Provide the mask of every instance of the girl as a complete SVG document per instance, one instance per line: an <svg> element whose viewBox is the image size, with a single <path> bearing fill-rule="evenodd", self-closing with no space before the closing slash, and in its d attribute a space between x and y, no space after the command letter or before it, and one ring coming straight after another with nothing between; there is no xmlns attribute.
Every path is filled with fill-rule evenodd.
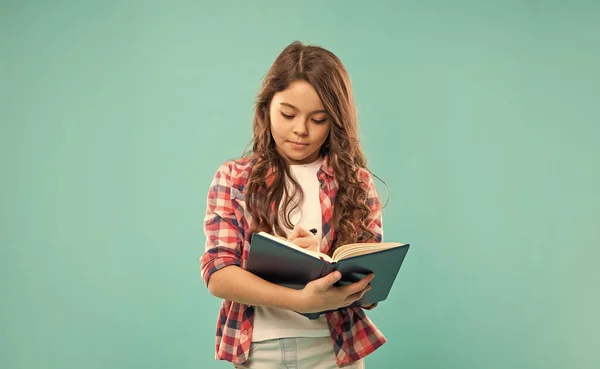
<svg viewBox="0 0 600 369"><path fill-rule="evenodd" d="M300 291L272 284L243 269L249 253L251 233L263 231L283 237L302 247L320 250L331 255L337 246L353 242L382 242L381 204L359 143L356 114L349 77L342 63L333 53L320 47L294 42L286 47L276 59L265 78L256 102L253 126L253 148L240 159L224 163L217 171L208 193L204 230L207 239L205 252L201 258L201 274L211 294L223 299L218 320L216 336L216 358L232 362L236 368L277 368L281 366L299 368L364 368L363 358L385 343L386 339L362 311L375 306L356 306L356 302L370 289L369 283L374 276L370 275L358 282L342 287L332 287L341 276L337 271L310 283ZM334 310L312 320L296 312L307 313Z"/></svg>

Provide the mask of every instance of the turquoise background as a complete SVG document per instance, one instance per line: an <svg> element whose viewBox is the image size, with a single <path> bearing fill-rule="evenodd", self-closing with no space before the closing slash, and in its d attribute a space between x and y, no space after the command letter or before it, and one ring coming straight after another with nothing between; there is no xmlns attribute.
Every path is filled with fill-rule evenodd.
<svg viewBox="0 0 600 369"><path fill-rule="evenodd" d="M279 52L294 39L321 45L339 55L351 75L358 107L362 143L372 170L387 182L392 193L384 213L385 238L413 244L388 300L368 314L390 341L366 360L367 368L597 368L599 364L600 248L600 3L593 1L314 1L292 2L264 1L2 1L0 7L0 280L0 368L31 368L229 368L227 363L214 361L214 336L219 300L209 294L200 277L198 260L205 244L202 229L206 192L219 163L240 155L250 139L253 102L262 78Z"/></svg>

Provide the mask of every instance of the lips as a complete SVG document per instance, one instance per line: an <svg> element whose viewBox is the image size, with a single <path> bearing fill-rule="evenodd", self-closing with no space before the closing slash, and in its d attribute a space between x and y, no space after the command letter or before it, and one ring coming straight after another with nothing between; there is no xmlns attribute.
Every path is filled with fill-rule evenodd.
<svg viewBox="0 0 600 369"><path fill-rule="evenodd" d="M295 148L300 149L305 147L309 145L308 143L298 142L289 141L291 145Z"/></svg>

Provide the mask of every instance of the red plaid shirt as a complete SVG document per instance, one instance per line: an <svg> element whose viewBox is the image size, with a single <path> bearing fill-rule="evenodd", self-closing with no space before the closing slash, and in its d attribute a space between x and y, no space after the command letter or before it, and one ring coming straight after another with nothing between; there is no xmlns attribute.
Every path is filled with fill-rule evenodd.
<svg viewBox="0 0 600 369"><path fill-rule="evenodd" d="M211 274L227 266L235 265L243 268L249 255L252 220L244 200L245 189L252 169L251 157L239 160L225 162L216 172L208 193L206 214L204 224L206 239L205 252L200 260L203 281L207 286ZM337 362L339 366L361 359L385 343L386 339L365 314L361 307L353 307L327 313L326 316ZM223 300L218 317L216 336L216 359L226 360L236 364L244 364L248 359L252 337L254 310L253 306ZM329 165L328 156L316 175L321 183L320 198L322 212L324 252L327 253L334 241L335 231L332 227L332 218L336 193L338 185L334 178L333 170ZM382 237L381 210L381 203L370 175L367 171L360 169L359 179L368 191L367 203L371 210L367 223L369 228L375 235L371 242L381 242Z"/></svg>

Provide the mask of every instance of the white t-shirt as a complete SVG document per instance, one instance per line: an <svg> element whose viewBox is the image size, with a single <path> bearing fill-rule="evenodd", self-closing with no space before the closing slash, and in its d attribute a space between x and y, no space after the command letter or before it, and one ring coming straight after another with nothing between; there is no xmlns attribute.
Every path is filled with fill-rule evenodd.
<svg viewBox="0 0 600 369"><path fill-rule="evenodd" d="M290 337L327 337L330 333L325 315L321 315L318 319L311 320L293 311L271 307L255 306L255 313L253 327L252 341L256 342L270 339ZM317 173L323 163L323 157L312 163L301 165L290 165L290 171L302 188L304 195L304 200L290 215L290 219L293 225L298 224L308 230L316 228L318 233L314 236L319 240L319 248L321 248L323 235L322 230L322 214L319 196L320 186ZM288 236L293 230L284 228Z"/></svg>

